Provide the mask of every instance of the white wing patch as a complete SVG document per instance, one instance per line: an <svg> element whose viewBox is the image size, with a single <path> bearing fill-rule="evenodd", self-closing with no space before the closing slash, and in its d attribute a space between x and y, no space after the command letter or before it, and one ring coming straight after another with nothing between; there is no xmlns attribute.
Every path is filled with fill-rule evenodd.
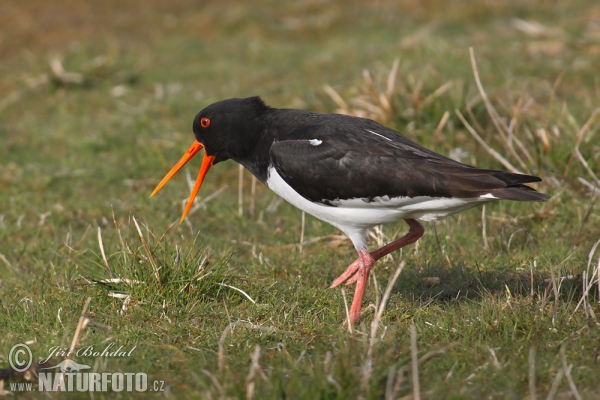
<svg viewBox="0 0 600 400"><path fill-rule="evenodd" d="M499 198L495 196L490 193L480 196L480 198L485 199L497 199Z"/></svg>
<svg viewBox="0 0 600 400"><path fill-rule="evenodd" d="M389 138L385 136L370 130L366 129L366 131L373 134L383 138L389 141L392 141L392 139L389 139Z"/></svg>
<svg viewBox="0 0 600 400"><path fill-rule="evenodd" d="M309 143L313 146L320 146L318 145L322 144L322 140L316 139L312 139L308 141L310 142Z"/></svg>

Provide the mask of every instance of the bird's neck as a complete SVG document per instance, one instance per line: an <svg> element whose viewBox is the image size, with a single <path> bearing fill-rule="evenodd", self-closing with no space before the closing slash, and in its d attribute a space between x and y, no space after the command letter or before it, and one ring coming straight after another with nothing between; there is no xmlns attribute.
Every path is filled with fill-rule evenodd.
<svg viewBox="0 0 600 400"><path fill-rule="evenodd" d="M232 154L232 159L242 165L247 169L262 182L266 183L270 158L269 151L275 139L276 133L273 129L269 128L269 124L264 124L263 128L253 135L246 137L242 146L236 154Z"/></svg>

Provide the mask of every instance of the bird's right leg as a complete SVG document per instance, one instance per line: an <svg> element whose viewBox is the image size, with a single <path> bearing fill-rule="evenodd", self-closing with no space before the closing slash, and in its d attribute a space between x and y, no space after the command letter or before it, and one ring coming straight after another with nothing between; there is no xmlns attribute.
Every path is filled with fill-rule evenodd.
<svg viewBox="0 0 600 400"><path fill-rule="evenodd" d="M416 219L405 219L410 228L408 233L402 237L384 246L369 253L372 258L376 261L381 258L390 253L416 241L424 234L424 228ZM358 272L361 268L363 262L359 251L359 257L339 276L334 280L330 287L330 288L334 288L343 283L350 284L357 282L358 278Z"/></svg>
<svg viewBox="0 0 600 400"><path fill-rule="evenodd" d="M360 256L339 276L336 278L330 286L330 288L334 288L347 281L351 278L356 275L357 272L360 268L362 262Z"/></svg>

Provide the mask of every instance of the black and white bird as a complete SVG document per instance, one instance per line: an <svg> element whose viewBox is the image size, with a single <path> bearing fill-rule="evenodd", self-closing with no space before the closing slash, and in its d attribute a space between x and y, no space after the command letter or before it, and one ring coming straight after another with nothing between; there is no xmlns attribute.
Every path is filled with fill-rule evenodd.
<svg viewBox="0 0 600 400"><path fill-rule="evenodd" d="M181 220L185 218L209 168L222 161L232 159L242 165L277 194L298 208L338 228L350 238L359 256L332 284L332 288L344 283L357 284L350 312L350 323L359 322L361 305L369 273L375 261L390 253L418 240L425 230L418 220L435 220L495 200L546 201L549 197L524 184L541 181L540 177L477 168L458 162L420 146L396 131L371 120L339 114L325 114L293 109L280 109L269 107L258 97L225 99L210 105L197 114L193 123L193 131L196 139L186 153L157 186L152 196L190 159L204 147L205 153L198 177ZM403 219L409 224L409 231L406 235L374 251L367 249L366 234L371 227Z"/></svg>

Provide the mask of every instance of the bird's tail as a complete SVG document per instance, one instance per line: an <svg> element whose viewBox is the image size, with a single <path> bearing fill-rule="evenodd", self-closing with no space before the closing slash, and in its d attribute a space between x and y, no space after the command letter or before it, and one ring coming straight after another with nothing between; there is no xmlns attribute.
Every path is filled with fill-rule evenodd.
<svg viewBox="0 0 600 400"><path fill-rule="evenodd" d="M542 202L547 200L552 196L542 193L538 192L534 189L526 185L520 185L491 190L490 194L500 199L519 201L529 201Z"/></svg>

